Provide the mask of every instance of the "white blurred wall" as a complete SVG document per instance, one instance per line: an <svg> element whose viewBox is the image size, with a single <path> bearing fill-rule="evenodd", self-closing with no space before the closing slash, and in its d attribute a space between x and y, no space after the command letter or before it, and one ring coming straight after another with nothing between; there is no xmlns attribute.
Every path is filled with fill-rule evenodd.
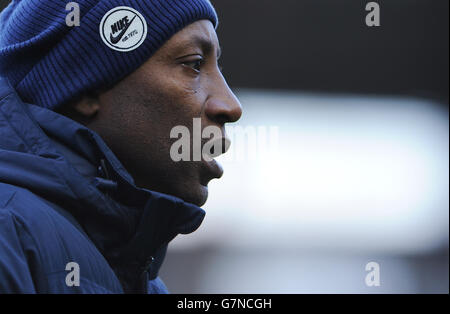
<svg viewBox="0 0 450 314"><path fill-rule="evenodd" d="M210 196L205 208L207 215L202 227L192 235L178 237L171 246L161 274L172 292L213 293L313 293L448 292L449 150L449 128L448 113L429 101L410 98L372 97L304 94L242 90L238 94L245 112L239 123L247 132L249 138L239 138L239 129L230 129L233 146L227 154L218 158L226 170L224 178L210 183ZM371 261L379 262L381 269L381 286L369 288L365 285L365 264Z"/></svg>

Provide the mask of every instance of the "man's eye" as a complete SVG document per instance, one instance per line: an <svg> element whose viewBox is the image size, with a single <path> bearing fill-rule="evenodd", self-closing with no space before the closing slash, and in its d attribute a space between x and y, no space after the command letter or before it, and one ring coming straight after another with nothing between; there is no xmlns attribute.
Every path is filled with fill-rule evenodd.
<svg viewBox="0 0 450 314"><path fill-rule="evenodd" d="M189 67L196 71L196 72L200 72L201 68L203 64L203 59L197 59L199 60L195 60L182 63L184 64L184 65Z"/></svg>

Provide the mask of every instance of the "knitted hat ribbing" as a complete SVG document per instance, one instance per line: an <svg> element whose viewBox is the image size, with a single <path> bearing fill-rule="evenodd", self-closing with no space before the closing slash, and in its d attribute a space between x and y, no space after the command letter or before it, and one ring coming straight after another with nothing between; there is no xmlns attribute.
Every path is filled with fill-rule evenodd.
<svg viewBox="0 0 450 314"><path fill-rule="evenodd" d="M67 2L59 0L14 0L0 15L0 76L6 76L24 101L44 107L53 109L88 91L111 86L135 70L148 59L171 37L186 26L201 19L210 20L216 28L218 21L214 8L208 0L77 0L80 10L80 26L68 26L65 19L69 13L66 9ZM131 47L129 51L112 48L102 37L102 26L118 32L115 37L109 34L114 43L121 38L121 44L126 46L126 40L137 41L138 37L130 38L134 35L143 37L137 48ZM113 9L119 7L126 7L124 20L108 21L108 16L118 17ZM139 18L143 18L146 25L145 33L139 28Z"/></svg>

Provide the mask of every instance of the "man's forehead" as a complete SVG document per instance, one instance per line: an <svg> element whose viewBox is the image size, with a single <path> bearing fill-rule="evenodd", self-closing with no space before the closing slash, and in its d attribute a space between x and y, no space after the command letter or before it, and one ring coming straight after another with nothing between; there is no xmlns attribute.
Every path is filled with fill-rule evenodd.
<svg viewBox="0 0 450 314"><path fill-rule="evenodd" d="M170 45L172 49L181 50L179 49L185 50L190 48L194 49L198 48L202 49L205 53L209 52L212 53L215 51L219 56L221 50L217 36L217 35L213 26L209 21L200 21L190 25L175 35L170 41Z"/></svg>

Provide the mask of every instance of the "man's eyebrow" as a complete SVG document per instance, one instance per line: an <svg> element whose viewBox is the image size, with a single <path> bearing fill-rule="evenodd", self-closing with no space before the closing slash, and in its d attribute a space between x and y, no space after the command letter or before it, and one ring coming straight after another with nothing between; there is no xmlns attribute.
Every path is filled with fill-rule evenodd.
<svg viewBox="0 0 450 314"><path fill-rule="evenodd" d="M180 47L186 48L197 48L197 47L201 48L204 54L207 55L211 55L214 50L214 46L215 46L210 40L203 37L197 36L195 36L180 44ZM219 59L222 53L222 49L219 45L217 48L217 59Z"/></svg>

